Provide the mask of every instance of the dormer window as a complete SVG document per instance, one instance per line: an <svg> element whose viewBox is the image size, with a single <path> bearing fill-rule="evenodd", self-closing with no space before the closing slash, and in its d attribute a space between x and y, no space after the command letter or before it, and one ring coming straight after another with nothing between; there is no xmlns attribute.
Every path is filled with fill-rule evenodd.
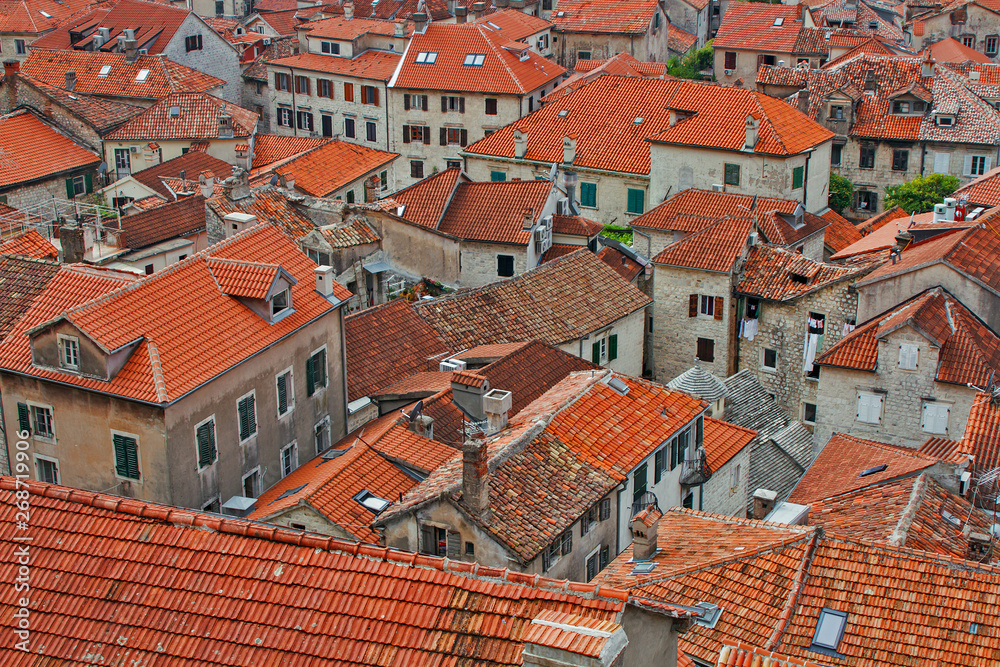
<svg viewBox="0 0 1000 667"><path fill-rule="evenodd" d="M893 104L893 114L906 114L910 112L910 103L903 101L895 101Z"/></svg>
<svg viewBox="0 0 1000 667"><path fill-rule="evenodd" d="M271 302L271 307L272 317L274 317L286 310L289 306L289 294L287 289L285 289L273 296Z"/></svg>
<svg viewBox="0 0 1000 667"><path fill-rule="evenodd" d="M340 44L335 42L331 42L323 41L321 44L321 52L325 54L338 55L340 54Z"/></svg>
<svg viewBox="0 0 1000 667"><path fill-rule="evenodd" d="M418 52L415 62L419 64L434 64L436 60L438 54L435 52Z"/></svg>
<svg viewBox="0 0 1000 667"><path fill-rule="evenodd" d="M58 338L60 357L60 366L65 369L78 371L80 366L79 347L79 339L76 337L66 336L59 333Z"/></svg>
<svg viewBox="0 0 1000 667"><path fill-rule="evenodd" d="M830 110L830 119L835 120L844 120L844 106L840 105L831 105Z"/></svg>
<svg viewBox="0 0 1000 667"><path fill-rule="evenodd" d="M485 54L475 54L471 53L466 55L463 64L467 66L483 66L485 59Z"/></svg>
<svg viewBox="0 0 1000 667"><path fill-rule="evenodd" d="M936 125L944 127L949 127L954 126L955 122L955 117L950 115L940 115L935 118Z"/></svg>

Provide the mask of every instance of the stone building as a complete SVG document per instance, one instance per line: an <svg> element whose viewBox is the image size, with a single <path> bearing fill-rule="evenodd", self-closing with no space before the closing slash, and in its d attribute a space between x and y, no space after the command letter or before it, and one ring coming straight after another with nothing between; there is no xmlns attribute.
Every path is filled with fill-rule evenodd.
<svg viewBox="0 0 1000 667"><path fill-rule="evenodd" d="M751 89L755 87L757 70L762 65L776 65L780 61L792 66L804 60L818 67L825 62L828 53L813 53L814 49L804 46L809 42L808 38L816 27L811 10L805 5L756 5L729 1L713 42L714 60L713 71L720 82L731 85L741 85Z"/></svg>
<svg viewBox="0 0 1000 667"><path fill-rule="evenodd" d="M821 371L818 390L815 433L817 441L825 442L835 430L863 437L877 436L888 443L918 448L931 437L957 438L963 431L978 388L986 387L1000 366L1000 339L973 313L944 288L934 287L863 323L816 359Z"/></svg>
<svg viewBox="0 0 1000 667"><path fill-rule="evenodd" d="M669 58L668 13L664 3L659 0L644 0L630 3L627 12L623 12L620 5L609 0L588 1L578 0L559 0L556 10L549 18L554 24L554 32L558 42L554 49L557 62L568 69L573 69L577 59L607 59L619 53L626 53L643 61L665 62Z"/></svg>
<svg viewBox="0 0 1000 667"><path fill-rule="evenodd" d="M1000 14L995 6L982 2L973 1L952 5L942 5L934 4L923 11L915 11L906 26L911 48L918 52L927 46L945 39L951 38L991 58L995 58L1000 52Z"/></svg>

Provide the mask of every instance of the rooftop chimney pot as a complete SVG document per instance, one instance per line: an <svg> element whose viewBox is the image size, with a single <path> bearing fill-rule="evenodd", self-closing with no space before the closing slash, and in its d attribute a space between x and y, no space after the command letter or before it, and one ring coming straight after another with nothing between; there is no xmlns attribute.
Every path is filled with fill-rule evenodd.
<svg viewBox="0 0 1000 667"><path fill-rule="evenodd" d="M633 538L633 561L646 561L654 556L658 548L657 540L658 526L662 513L656 506L651 504L632 519L631 526L631 531Z"/></svg>
<svg viewBox="0 0 1000 667"><path fill-rule="evenodd" d="M753 510L752 515L754 519L763 520L774 508L777 496L775 491L760 488L756 490L753 496Z"/></svg>
<svg viewBox="0 0 1000 667"><path fill-rule="evenodd" d="M463 473L462 477L463 497L463 503L483 521L488 521L490 517L489 497L490 479L488 464L487 442L481 438L468 438L463 445Z"/></svg>

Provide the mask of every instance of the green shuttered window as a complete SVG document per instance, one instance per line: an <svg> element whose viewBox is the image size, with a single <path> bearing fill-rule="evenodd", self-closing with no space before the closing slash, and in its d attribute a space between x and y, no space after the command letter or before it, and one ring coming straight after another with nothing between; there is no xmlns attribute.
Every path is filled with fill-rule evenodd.
<svg viewBox="0 0 1000 667"><path fill-rule="evenodd" d="M115 459L116 473L118 476L138 480L140 476L138 460L138 446L135 438L118 434L113 434L113 442Z"/></svg>

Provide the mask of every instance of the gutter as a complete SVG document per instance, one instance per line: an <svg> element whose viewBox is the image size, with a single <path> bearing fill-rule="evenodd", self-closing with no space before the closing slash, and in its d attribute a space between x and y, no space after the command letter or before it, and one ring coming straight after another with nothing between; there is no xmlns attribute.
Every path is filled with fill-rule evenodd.
<svg viewBox="0 0 1000 667"><path fill-rule="evenodd" d="M525 165L534 165L545 168L546 170L550 169L553 163L544 161L493 155L484 153L473 153L463 150L458 153L465 158L477 158L487 160L493 160L512 164ZM584 171L618 177L628 177L649 180L649 172L645 173L616 171L586 166L582 167L574 164L573 169L578 172ZM562 164L561 159L553 162L557 164Z"/></svg>

